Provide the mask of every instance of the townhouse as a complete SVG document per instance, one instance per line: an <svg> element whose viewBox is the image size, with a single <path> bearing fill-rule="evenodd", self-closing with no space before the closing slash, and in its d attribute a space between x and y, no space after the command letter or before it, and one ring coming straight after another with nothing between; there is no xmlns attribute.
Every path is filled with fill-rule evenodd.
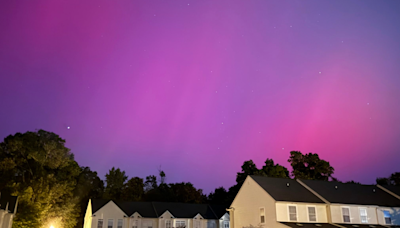
<svg viewBox="0 0 400 228"><path fill-rule="evenodd" d="M352 228L357 227L361 228L380 227L396 227L400 225L400 196L397 195L400 191L397 187L393 187L370 185L365 185L335 182L281 178L276 178L256 176L248 176L242 186L229 209L232 228L251 228L255 227L276 228L285 228L289 227L296 228L313 228L317 227L338 228Z"/></svg>
<svg viewBox="0 0 400 228"><path fill-rule="evenodd" d="M230 218L225 206L218 205L198 204L177 203L157 202L123 202L108 200L89 200L84 220L84 228L171 228L230 228Z"/></svg>

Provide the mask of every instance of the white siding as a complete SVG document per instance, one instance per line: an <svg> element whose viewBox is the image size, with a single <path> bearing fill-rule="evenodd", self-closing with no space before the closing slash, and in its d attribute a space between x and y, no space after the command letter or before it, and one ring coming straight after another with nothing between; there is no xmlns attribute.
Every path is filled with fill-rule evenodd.
<svg viewBox="0 0 400 228"><path fill-rule="evenodd" d="M297 222L302 222L306 223L309 222L308 217L308 206L315 206L316 210L317 222L320 223L326 223L328 222L326 209L326 205L324 204L299 203L297 202L276 202L277 221L282 222L292 222L294 221L290 221L289 217L288 208L289 205L295 205L297 208Z"/></svg>
<svg viewBox="0 0 400 228"><path fill-rule="evenodd" d="M108 203L93 214L94 216L92 219L92 224L91 228L97 228L97 225L98 219L103 219L103 227L106 228L107 226L108 219L113 219L114 221L114 228L118 227L117 226L117 221L118 219L124 219L124 223L124 227L125 226L127 221L126 217L125 220L123 215L127 216L126 215L114 202L110 201Z"/></svg>
<svg viewBox="0 0 400 228"><path fill-rule="evenodd" d="M277 222L276 217L275 204L275 200L250 177L247 177L242 186L239 192L236 196L231 206L235 209L229 214L233 221L234 222L230 224L231 228L247 228L252 226L255 227L262 225L265 228L286 228L288 227ZM265 224L260 224L260 207L265 207Z"/></svg>
<svg viewBox="0 0 400 228"><path fill-rule="evenodd" d="M367 215L368 223L366 224L377 224L376 210L376 206L353 205L340 204L333 204L330 206L331 210L332 222L335 223L343 223L342 208L343 207L348 207L350 210L350 223L355 224L361 224L360 212L360 208L366 208L367 210Z"/></svg>

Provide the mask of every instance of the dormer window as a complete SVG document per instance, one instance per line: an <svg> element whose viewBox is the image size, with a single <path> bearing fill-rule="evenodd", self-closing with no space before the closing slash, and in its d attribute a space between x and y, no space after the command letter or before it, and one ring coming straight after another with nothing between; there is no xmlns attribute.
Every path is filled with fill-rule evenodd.
<svg viewBox="0 0 400 228"><path fill-rule="evenodd" d="M385 224L390 225L392 224L391 219L391 215L389 211L385 210L383 211L385 222Z"/></svg>

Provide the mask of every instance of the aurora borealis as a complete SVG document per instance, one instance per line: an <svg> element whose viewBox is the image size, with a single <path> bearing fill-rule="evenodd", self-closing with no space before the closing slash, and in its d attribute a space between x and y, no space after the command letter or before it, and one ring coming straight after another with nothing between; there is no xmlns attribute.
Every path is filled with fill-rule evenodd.
<svg viewBox="0 0 400 228"><path fill-rule="evenodd" d="M175 0L171 1L143 0L64 0L0 1L0 139L12 134L40 129L54 132L64 138L79 164L98 172L101 178L113 165L126 171L128 177L156 174L159 167L165 171L168 182L190 182L207 193L219 186L229 187L235 183L235 176L245 160L253 159L260 169L267 157L289 168L287 161L291 150L317 153L336 169L334 176L343 181L354 180L367 184L374 183L376 178L400 171L400 1L348 1L224 0Z"/></svg>

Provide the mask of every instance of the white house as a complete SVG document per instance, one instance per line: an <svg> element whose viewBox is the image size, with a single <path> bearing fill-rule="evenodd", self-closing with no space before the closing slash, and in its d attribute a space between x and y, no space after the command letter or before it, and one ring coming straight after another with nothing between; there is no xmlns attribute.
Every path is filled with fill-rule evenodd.
<svg viewBox="0 0 400 228"><path fill-rule="evenodd" d="M305 184L314 194L318 194L320 198L328 202L329 207L328 212L328 218L330 218L330 222L346 227L353 228L355 223L357 226L364 225L400 225L398 217L400 209L400 198L397 198L378 186L374 185L363 185L359 184L309 180L297 180L301 183Z"/></svg>
<svg viewBox="0 0 400 228"><path fill-rule="evenodd" d="M0 191L0 228L11 228L12 226L13 219L17 210L18 201L18 197L14 196L11 196L7 194L2 194Z"/></svg>
<svg viewBox="0 0 400 228"><path fill-rule="evenodd" d="M338 228L328 223L327 212L327 204L295 180L284 178L275 178L256 176L248 176L242 186L230 207L231 223L234 228L252 228L250 227L278 228L297 227L302 226L306 227L311 225L315 228L314 224L320 226Z"/></svg>
<svg viewBox="0 0 400 228"><path fill-rule="evenodd" d="M173 228L177 227L194 228L229 228L229 221L230 219L225 207L217 205L199 204L176 203L158 202L121 202L109 200L89 200L84 220L84 228Z"/></svg>

